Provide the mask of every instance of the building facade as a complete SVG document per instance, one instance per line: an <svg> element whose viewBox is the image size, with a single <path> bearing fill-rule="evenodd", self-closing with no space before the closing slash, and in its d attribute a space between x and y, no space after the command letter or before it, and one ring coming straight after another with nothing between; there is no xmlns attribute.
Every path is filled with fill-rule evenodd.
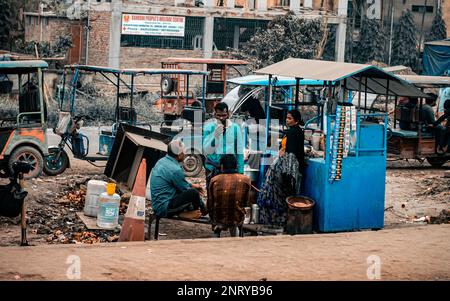
<svg viewBox="0 0 450 301"><path fill-rule="evenodd" d="M291 10L301 17L326 19L327 24L337 27L335 58L340 61L344 60L348 0L109 0L72 1L68 0L67 11L76 16L77 9L82 21L72 20L66 24L53 15L44 16L45 13L27 13L27 18L33 17L26 32L26 40L51 40L59 34L70 32L75 39L81 38L81 42L77 44L81 54L79 62L94 65L125 68L138 67L159 67L162 59L172 56L197 57L211 58L230 48L238 48L252 37L257 30L265 28L270 20ZM33 18L40 18L44 26ZM42 31L41 27L48 27Z"/></svg>
<svg viewBox="0 0 450 301"><path fill-rule="evenodd" d="M403 10L410 10L412 13L419 35L422 30L425 35L430 31L432 23L438 8L442 5L443 0L383 0L382 2L383 20L385 25L389 25L392 19L394 25L399 23L398 21L402 14ZM443 6L443 12L445 11ZM447 8L448 10L448 3Z"/></svg>

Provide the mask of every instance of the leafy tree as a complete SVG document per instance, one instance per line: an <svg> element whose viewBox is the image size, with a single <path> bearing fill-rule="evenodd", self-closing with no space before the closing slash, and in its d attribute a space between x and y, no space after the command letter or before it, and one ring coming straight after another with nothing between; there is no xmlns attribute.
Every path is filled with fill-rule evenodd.
<svg viewBox="0 0 450 301"><path fill-rule="evenodd" d="M392 60L392 65L402 65L410 67L414 69L416 68L417 58L417 48L418 42L416 34L417 30L416 26L414 22L412 14L410 10L403 11L403 12L398 24L395 28L393 37Z"/></svg>
<svg viewBox="0 0 450 301"><path fill-rule="evenodd" d="M41 57L47 57L64 56L71 47L73 47L72 41L72 37L69 33L69 35L58 36L56 40L52 43L46 42L46 41L39 43L35 41L31 41L23 43L19 42L16 46L21 52L34 55L35 53L35 45L37 45L38 52Z"/></svg>
<svg viewBox="0 0 450 301"><path fill-rule="evenodd" d="M12 30L12 22L11 5L10 0L0 0L0 49L10 49L10 33Z"/></svg>
<svg viewBox="0 0 450 301"><path fill-rule="evenodd" d="M329 27L329 30L327 40L325 46L324 52L322 58L324 60L334 61L336 56L335 52L336 34L337 26L333 25Z"/></svg>
<svg viewBox="0 0 450 301"><path fill-rule="evenodd" d="M254 68L260 68L283 60L290 57L312 59L316 54L323 35L323 27L321 21L298 18L291 10L285 15L274 18L268 25L266 30L259 30L240 50L230 49L228 54L234 57L247 60L252 63Z"/></svg>
<svg viewBox="0 0 450 301"><path fill-rule="evenodd" d="M360 31L360 38L354 50L354 61L358 63L365 63L373 61L383 62L385 59L385 35L383 32L380 21L375 19L369 19L366 17L364 17Z"/></svg>
<svg viewBox="0 0 450 301"><path fill-rule="evenodd" d="M437 10L437 11L435 16L429 33L426 39L427 41L431 41L440 40L446 39L447 35L446 29L446 25L443 19L441 7Z"/></svg>

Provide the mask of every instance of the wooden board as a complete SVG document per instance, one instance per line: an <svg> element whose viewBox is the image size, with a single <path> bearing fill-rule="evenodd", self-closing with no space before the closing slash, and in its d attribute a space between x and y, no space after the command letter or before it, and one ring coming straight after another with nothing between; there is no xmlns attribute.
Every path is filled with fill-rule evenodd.
<svg viewBox="0 0 450 301"><path fill-rule="evenodd" d="M98 227L96 222L98 218L87 216L82 212L76 212L77 216L79 217L89 230L105 230L104 228Z"/></svg>

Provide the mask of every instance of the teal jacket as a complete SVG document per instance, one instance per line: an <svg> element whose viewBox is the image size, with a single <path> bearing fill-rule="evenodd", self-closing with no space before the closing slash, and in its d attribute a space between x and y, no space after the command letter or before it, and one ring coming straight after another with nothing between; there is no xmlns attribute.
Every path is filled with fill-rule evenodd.
<svg viewBox="0 0 450 301"><path fill-rule="evenodd" d="M238 172L242 174L244 173L244 147L242 133L240 126L235 123L231 123L230 127L226 130L225 135L221 135L217 140L214 135L217 124L215 121L210 121L204 125L203 132L203 153L205 154L206 158L205 168L210 171L215 167L213 166L220 167L220 159L223 154L232 154L237 155L237 160Z"/></svg>
<svg viewBox="0 0 450 301"><path fill-rule="evenodd" d="M152 170L150 185L152 204L153 209L156 215L160 217L166 217L167 215L169 201L171 201L178 194L191 188L192 186L188 181L187 183L182 167L176 159L167 155L158 161Z"/></svg>

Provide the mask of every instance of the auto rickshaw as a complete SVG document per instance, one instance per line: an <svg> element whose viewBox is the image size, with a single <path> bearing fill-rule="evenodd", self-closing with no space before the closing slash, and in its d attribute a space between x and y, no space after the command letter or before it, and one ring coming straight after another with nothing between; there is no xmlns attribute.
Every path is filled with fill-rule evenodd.
<svg viewBox="0 0 450 301"><path fill-rule="evenodd" d="M439 153L437 150L436 135L434 129L426 128L422 116L422 108L424 104L424 98L419 99L417 106L413 108L409 108L403 105L399 105L396 97L395 102L395 108L393 114L393 125L388 132L388 153L402 159L416 159L422 161L426 159L431 166L436 167L440 167L450 160L450 150L444 153ZM435 107L435 115L436 119L442 114L443 102L446 100L443 92L445 88L450 87L450 77L427 76L413 75L397 75L402 79L412 84L423 91L427 92L431 89L437 89L442 88L439 99L439 103ZM401 129L399 123L411 125L410 129Z"/></svg>
<svg viewBox="0 0 450 301"><path fill-rule="evenodd" d="M208 74L203 76L203 86L205 97L201 98L197 98L192 87L193 86L189 75L177 74L161 74L161 97L156 104L162 113L164 113L164 119L168 125L171 125L172 121L180 117L185 106L192 106L203 107L206 114L211 113L216 103L220 101L227 93L227 80L232 72L240 77L244 74L236 67L241 66L245 66L249 63L243 60L223 59L187 58L170 57L162 61L161 65L162 69L184 69L186 65L203 65Z"/></svg>
<svg viewBox="0 0 450 301"><path fill-rule="evenodd" d="M14 174L13 163L17 161L23 161L31 164L31 170L23 175L25 179L37 177L41 174L44 166L44 159L48 154L46 131L46 118L47 113L46 106L43 95L43 69L48 68L48 64L44 61L40 60L31 60L13 61L10 60L6 61L0 61L0 95L6 95L6 100L12 103L16 109L11 116L0 116L0 170L4 171L3 176L8 176Z"/></svg>
<svg viewBox="0 0 450 301"><path fill-rule="evenodd" d="M49 147L49 155L45 163L44 172L49 175L56 175L62 173L70 164L68 155L64 149L66 145L72 152L75 158L85 160L89 162L104 161L108 160L114 141L119 124L123 123L134 126L147 127L151 129L151 125L137 122L137 118L138 114L133 105L134 96L137 92L135 89L135 80L137 76L154 75L158 76L164 74L182 76L201 75L206 76L207 72L195 70L188 70L178 69L174 70L152 69L117 69L113 68L83 65L66 66L62 80L62 86L66 87L66 78L70 78L70 89L67 97L64 87L61 92L60 108L58 126L54 129L55 133L61 136L61 140L59 145ZM79 131L83 124L83 119L87 116L75 116L76 110L77 89L81 74L99 74L114 86L116 98L115 116L110 116L114 121L111 131L101 130L99 134L99 148L96 156L89 156L89 139ZM122 105L120 98L124 93L121 88L127 91L126 95L129 96L129 106Z"/></svg>

